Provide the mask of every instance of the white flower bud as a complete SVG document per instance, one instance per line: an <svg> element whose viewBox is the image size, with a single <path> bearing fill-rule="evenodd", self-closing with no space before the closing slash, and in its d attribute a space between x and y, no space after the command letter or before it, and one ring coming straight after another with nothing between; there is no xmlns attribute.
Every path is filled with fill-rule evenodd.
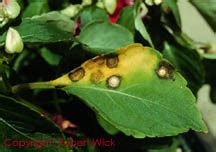
<svg viewBox="0 0 216 152"><path fill-rule="evenodd" d="M91 5L93 1L94 0L82 0L82 5L84 6Z"/></svg>
<svg viewBox="0 0 216 152"><path fill-rule="evenodd" d="M144 3L141 3L140 7L141 9L140 15L141 17L145 17L147 15L148 11L148 9Z"/></svg>
<svg viewBox="0 0 216 152"><path fill-rule="evenodd" d="M104 5L102 1L103 0L98 0L98 2L96 4L97 7L104 9Z"/></svg>
<svg viewBox="0 0 216 152"><path fill-rule="evenodd" d="M0 28L4 26L9 20L8 19L7 13L5 9L6 8L4 8L2 3L0 3Z"/></svg>
<svg viewBox="0 0 216 152"><path fill-rule="evenodd" d="M160 5L163 1L164 0L145 0L145 3L150 6L156 5Z"/></svg>
<svg viewBox="0 0 216 152"><path fill-rule="evenodd" d="M82 6L78 4L76 5L70 5L64 9L60 11L62 12L61 13L72 18L73 17L78 14L78 13L82 7Z"/></svg>
<svg viewBox="0 0 216 152"><path fill-rule="evenodd" d="M8 54L21 53L24 47L24 45L21 37L19 33L15 29L11 28L10 27L7 33L6 39L5 50Z"/></svg>
<svg viewBox="0 0 216 152"><path fill-rule="evenodd" d="M105 8L109 14L113 14L115 12L117 5L117 0L103 0L103 1Z"/></svg>
<svg viewBox="0 0 216 152"><path fill-rule="evenodd" d="M3 0L2 2L3 6L5 9L9 18L14 19L19 15L21 9L17 1L15 0Z"/></svg>
<svg viewBox="0 0 216 152"><path fill-rule="evenodd" d="M154 0L154 4L156 5L160 5L163 1L164 0Z"/></svg>
<svg viewBox="0 0 216 152"><path fill-rule="evenodd" d="M145 0L145 3L150 6L153 6L154 4L153 0Z"/></svg>

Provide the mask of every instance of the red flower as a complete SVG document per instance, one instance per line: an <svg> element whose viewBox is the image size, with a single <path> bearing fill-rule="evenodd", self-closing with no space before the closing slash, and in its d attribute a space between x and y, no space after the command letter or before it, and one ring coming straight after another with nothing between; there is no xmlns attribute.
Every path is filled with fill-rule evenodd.
<svg viewBox="0 0 216 152"><path fill-rule="evenodd" d="M109 18L112 23L114 23L118 20L119 16L119 15L121 11L124 7L133 5L134 1L135 0L118 0L117 5L115 12L111 15L110 16Z"/></svg>
<svg viewBox="0 0 216 152"><path fill-rule="evenodd" d="M77 21L75 23L73 31L73 37L74 37L78 36L80 32L81 19L80 15L77 19Z"/></svg>

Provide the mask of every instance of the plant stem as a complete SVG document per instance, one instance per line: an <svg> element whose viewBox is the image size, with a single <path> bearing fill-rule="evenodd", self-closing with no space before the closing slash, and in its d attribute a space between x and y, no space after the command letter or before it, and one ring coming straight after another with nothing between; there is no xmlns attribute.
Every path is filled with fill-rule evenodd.
<svg viewBox="0 0 216 152"><path fill-rule="evenodd" d="M37 82L29 83L19 84L12 87L12 93L17 93L24 90L35 89L55 89L55 86L53 85L48 81L46 82Z"/></svg>

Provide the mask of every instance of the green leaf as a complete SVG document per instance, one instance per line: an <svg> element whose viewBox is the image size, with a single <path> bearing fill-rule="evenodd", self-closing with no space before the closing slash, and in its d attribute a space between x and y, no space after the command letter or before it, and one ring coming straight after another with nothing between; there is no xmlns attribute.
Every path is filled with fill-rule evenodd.
<svg viewBox="0 0 216 152"><path fill-rule="evenodd" d="M166 14L167 11L168 13L170 9L173 14L177 24L180 29L181 27L181 20L179 10L177 3L177 0L164 0L162 4L162 7Z"/></svg>
<svg viewBox="0 0 216 152"><path fill-rule="evenodd" d="M44 47L45 48L40 49L40 51L39 51L44 60L49 64L53 66L55 66L59 65L60 62L62 58L63 57L55 53Z"/></svg>
<svg viewBox="0 0 216 152"><path fill-rule="evenodd" d="M106 12L105 11L105 10L95 7L88 7L84 9L79 13L80 14L78 15L81 19L81 28L82 28L88 24L92 22L99 21L108 21L108 16Z"/></svg>
<svg viewBox="0 0 216 152"><path fill-rule="evenodd" d="M202 54L202 58L203 57L206 59L215 60L216 58L216 54L207 53L203 53L205 54Z"/></svg>
<svg viewBox="0 0 216 152"><path fill-rule="evenodd" d="M137 1L135 7L135 21L134 19L135 28L142 36L146 41L147 39L147 41L150 45L150 46L154 48L154 45L148 32L146 28L144 22L143 24L142 18L140 13L141 5L142 4L141 1Z"/></svg>
<svg viewBox="0 0 216 152"><path fill-rule="evenodd" d="M28 43L44 43L63 42L67 42L72 40L72 34L71 34L73 30L73 21L68 17L61 14L57 12L49 12L49 13L41 15L42 16L35 16L31 18L22 19L24 20L22 22L19 26L13 27L20 33L22 40L23 38L23 42ZM6 36L6 32L1 36L0 37L0 44L4 44L5 42Z"/></svg>
<svg viewBox="0 0 216 152"><path fill-rule="evenodd" d="M56 152L68 152L68 148L65 146L58 143L59 138L60 139L64 140L62 136L57 134L55 135L46 134L40 133L29 133L27 134L20 131L16 128L3 119L0 118L0 128L1 132L0 137L0 151L3 152L35 152L40 151L45 152L49 151Z"/></svg>
<svg viewBox="0 0 216 152"><path fill-rule="evenodd" d="M179 45L175 45L167 43L165 43L165 47L163 53L164 57L170 61L171 63L175 65L175 66L179 71L186 79L188 82L188 87L196 94L198 90L202 85L204 82L204 68L201 59L200 55L198 54L196 50L185 47Z"/></svg>
<svg viewBox="0 0 216 152"><path fill-rule="evenodd" d="M83 29L80 34L77 38L78 41L91 52L94 53L99 54L106 53L110 53L114 51L116 49L132 43L133 43L133 35L125 28L121 26L116 24L112 24L108 22L96 22L89 24L84 28Z"/></svg>
<svg viewBox="0 0 216 152"><path fill-rule="evenodd" d="M151 47L154 47L153 43L149 34L148 35L148 31L147 31L143 22L140 15L137 15L135 19L135 27L137 31L139 31L143 38L148 41Z"/></svg>
<svg viewBox="0 0 216 152"><path fill-rule="evenodd" d="M30 0L29 4L26 8L23 13L23 17L31 17L36 15L40 15L40 14L48 12L49 10L48 0Z"/></svg>
<svg viewBox="0 0 216 152"><path fill-rule="evenodd" d="M59 128L41 111L40 111L32 105L26 102L20 102L10 97L5 96L0 94L0 118L2 118L8 122L27 131L31 131L50 132L59 132Z"/></svg>
<svg viewBox="0 0 216 152"><path fill-rule="evenodd" d="M135 20L134 13L134 7L130 6L126 6L128 7L123 8L123 10L121 11L119 19L118 18L117 23L127 28L127 29L133 33L134 33L135 29L135 25L134 20Z"/></svg>
<svg viewBox="0 0 216 152"><path fill-rule="evenodd" d="M144 8L141 8L142 2L140 1L136 1L136 4L134 6L130 6L126 7L121 11L120 16L117 22L119 24L125 27L133 33L134 33L136 29L146 41L147 40L148 44L149 43L151 47L154 47L152 40L146 28L144 22L143 24L142 18L139 10Z"/></svg>
<svg viewBox="0 0 216 152"><path fill-rule="evenodd" d="M110 59L110 56L101 57L94 60L90 60L81 65L81 67L55 80L50 82L53 85L67 85L62 89L69 93L78 96L101 117L115 128L123 132L127 135L131 135L137 138L173 136L181 133L186 132L190 129L197 131L207 131L206 127L202 119L200 114L195 105L195 98L190 90L186 87L187 83L186 81L177 71L173 70L172 65L163 59L160 53L151 48L145 47L139 44L134 44L118 50L118 60L115 56ZM160 76L159 71L165 67L166 71L166 75ZM106 62L102 62L105 57Z"/></svg>
<svg viewBox="0 0 216 152"><path fill-rule="evenodd" d="M215 19L216 12L215 14L216 10L216 1L214 0L190 0L190 1L196 8L208 23L210 25L214 32L216 32L216 17Z"/></svg>

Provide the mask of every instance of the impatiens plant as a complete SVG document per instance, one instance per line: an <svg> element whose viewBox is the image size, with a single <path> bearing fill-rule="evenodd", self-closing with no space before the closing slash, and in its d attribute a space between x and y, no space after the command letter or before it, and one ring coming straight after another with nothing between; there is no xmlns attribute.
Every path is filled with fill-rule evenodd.
<svg viewBox="0 0 216 152"><path fill-rule="evenodd" d="M54 151L58 152L75 151L96 151L100 150L121 151L174 152L178 150L191 149L193 152L193 146L189 144L186 136L190 136L191 141L197 139L196 132L208 133L208 129L197 107L196 95L200 87L205 83L209 83L212 87L211 96L215 102L215 88L214 72L208 69L215 65L215 49L207 44L201 44L194 41L182 32L180 15L176 0L85 0L81 1L65 0L60 1L56 0L3 0L0 5L0 112L0 151ZM189 0L207 20L214 31L216 26L213 12L216 11L216 7L207 7L199 0Z"/></svg>

